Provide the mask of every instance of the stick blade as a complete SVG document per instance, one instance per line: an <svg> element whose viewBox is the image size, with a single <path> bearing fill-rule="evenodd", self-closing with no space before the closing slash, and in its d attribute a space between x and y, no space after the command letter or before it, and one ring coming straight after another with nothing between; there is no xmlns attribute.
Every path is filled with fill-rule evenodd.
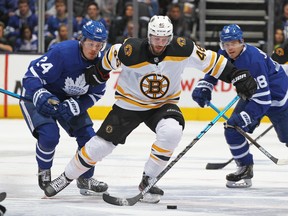
<svg viewBox="0 0 288 216"><path fill-rule="evenodd" d="M278 165L288 165L288 159L278 159L276 163Z"/></svg>
<svg viewBox="0 0 288 216"><path fill-rule="evenodd" d="M206 168L208 170L222 169L223 168L228 165L228 164L234 160L232 157L231 159L224 163L207 163Z"/></svg>
<svg viewBox="0 0 288 216"><path fill-rule="evenodd" d="M223 163L207 163L206 167L204 167L208 170L212 170L221 169L225 167L227 165Z"/></svg>
<svg viewBox="0 0 288 216"><path fill-rule="evenodd" d="M102 196L103 200L108 203L113 205L124 206L132 206L136 204L143 196L142 193L139 193L138 195L131 198L122 198L111 196L108 194L104 193Z"/></svg>

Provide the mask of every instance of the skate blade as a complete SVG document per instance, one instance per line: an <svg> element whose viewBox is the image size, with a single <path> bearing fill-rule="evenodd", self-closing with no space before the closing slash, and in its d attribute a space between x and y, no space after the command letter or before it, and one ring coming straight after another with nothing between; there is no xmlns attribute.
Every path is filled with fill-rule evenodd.
<svg viewBox="0 0 288 216"><path fill-rule="evenodd" d="M144 198L140 199L140 202L147 203L155 203L153 204L160 202L161 195L155 194L147 193L142 197Z"/></svg>
<svg viewBox="0 0 288 216"><path fill-rule="evenodd" d="M102 192L96 192L91 190L85 189L80 189L80 194L84 196L101 196L104 194L102 193L110 194L106 191Z"/></svg>
<svg viewBox="0 0 288 216"><path fill-rule="evenodd" d="M227 181L226 186L226 187L231 188L248 188L252 186L252 182L251 179L243 179L237 182L231 181Z"/></svg>

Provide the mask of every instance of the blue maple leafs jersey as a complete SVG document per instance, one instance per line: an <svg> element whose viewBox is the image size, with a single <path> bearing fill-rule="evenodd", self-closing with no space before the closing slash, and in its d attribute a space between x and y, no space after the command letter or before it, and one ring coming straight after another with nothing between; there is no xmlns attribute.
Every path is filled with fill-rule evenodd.
<svg viewBox="0 0 288 216"><path fill-rule="evenodd" d="M218 54L219 53L223 55L227 58L239 69L245 69L249 70L251 74L254 78L257 83L257 90L246 107L245 110L252 118L257 119L262 118L266 114L274 114L280 111L284 110L288 108L287 97L288 99L287 87L288 89L288 78L285 72L281 66L277 63L272 60L268 55L261 50L255 47L248 44L245 44L244 50L242 52L236 60L231 60L225 50L219 50Z"/></svg>
<svg viewBox="0 0 288 216"><path fill-rule="evenodd" d="M69 40L54 45L50 50L38 59L33 60L30 64L26 73L23 79L23 91L22 96L32 100L34 92L41 88L46 89L57 97L62 101L71 97L77 98L80 102L82 109L86 110L93 105L105 94L106 83L95 86L88 85L85 80L85 71L87 67L95 64L102 59L103 53L99 53L98 57L92 61L85 59L82 55L79 41L75 40Z"/></svg>

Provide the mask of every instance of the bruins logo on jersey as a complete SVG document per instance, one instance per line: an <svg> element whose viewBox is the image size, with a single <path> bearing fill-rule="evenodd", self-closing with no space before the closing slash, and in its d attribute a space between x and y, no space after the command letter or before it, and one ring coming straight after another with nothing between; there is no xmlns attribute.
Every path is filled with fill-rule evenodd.
<svg viewBox="0 0 288 216"><path fill-rule="evenodd" d="M152 73L154 74L149 74L143 77L140 83L140 88L143 94L149 98L153 99L157 99L161 98L167 93L169 86L169 80L166 76Z"/></svg>
<svg viewBox="0 0 288 216"><path fill-rule="evenodd" d="M126 44L128 45L125 45L124 50L125 55L129 57L132 53L132 46L130 44Z"/></svg>
<svg viewBox="0 0 288 216"><path fill-rule="evenodd" d="M279 56L283 56L284 55L284 51L283 48L277 48L275 51L275 53Z"/></svg>
<svg viewBox="0 0 288 216"><path fill-rule="evenodd" d="M109 134L113 132L113 126L109 125L107 125L106 128L106 133L110 133Z"/></svg>
<svg viewBox="0 0 288 216"><path fill-rule="evenodd" d="M179 46L184 47L182 46L186 45L186 41L185 38L181 37L178 37L177 40L177 44L178 42Z"/></svg>

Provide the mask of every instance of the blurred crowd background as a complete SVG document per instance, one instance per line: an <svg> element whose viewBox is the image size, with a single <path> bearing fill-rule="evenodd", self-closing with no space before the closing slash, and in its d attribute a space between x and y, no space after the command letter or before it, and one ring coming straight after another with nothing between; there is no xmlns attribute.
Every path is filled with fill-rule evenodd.
<svg viewBox="0 0 288 216"><path fill-rule="evenodd" d="M77 39L83 26L89 19L101 21L106 27L108 34L108 46L115 43L122 43L127 37L138 37L143 38L147 36L147 25L150 18L154 15L168 15L172 22L174 27L174 34L178 36L184 36L193 39L197 44L199 41L199 21L199 5L202 0L137 0L136 5L134 0L45 0L41 0L44 4L45 11L44 16L44 28L39 28L39 12L40 9L39 0L0 0L0 53L39 53L47 51L53 44L70 39ZM265 51L267 43L273 43L273 50L288 40L288 0L274 0L274 20L273 25L274 41L268 41L266 25L260 30L266 33L258 44L260 48ZM269 0L263 0L266 15L263 19L267 19ZM39 51L39 39L44 39L44 50ZM217 42L218 32L222 29L217 29L217 31L212 33ZM69 4L72 5L73 14L69 13ZM43 29L44 34L40 35L38 29ZM217 46L208 47L217 51ZM208 6L209 1L205 1ZM135 4L138 8L135 10ZM135 12L137 16L135 20ZM223 26L225 24L219 23Z"/></svg>

